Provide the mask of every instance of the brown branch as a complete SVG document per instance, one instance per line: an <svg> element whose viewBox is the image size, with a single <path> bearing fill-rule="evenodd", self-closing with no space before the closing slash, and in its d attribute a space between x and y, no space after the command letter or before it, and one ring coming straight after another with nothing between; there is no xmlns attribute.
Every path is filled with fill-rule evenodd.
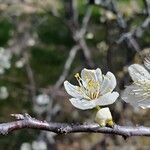
<svg viewBox="0 0 150 150"><path fill-rule="evenodd" d="M77 124L59 123L49 122L49 123L45 121L41 121L33 118L27 114L23 115L19 114L11 114L18 120L16 121L5 123L1 123L0 126L0 133L1 135L5 135L17 130L24 129L35 129L48 131L57 133L58 134L63 134L79 132L94 133L100 133L118 135L122 136L125 138L133 136L150 136L150 127L139 126L134 127L128 126L122 126L116 125L112 128L108 127L98 127L100 126L96 123L89 123Z"/></svg>

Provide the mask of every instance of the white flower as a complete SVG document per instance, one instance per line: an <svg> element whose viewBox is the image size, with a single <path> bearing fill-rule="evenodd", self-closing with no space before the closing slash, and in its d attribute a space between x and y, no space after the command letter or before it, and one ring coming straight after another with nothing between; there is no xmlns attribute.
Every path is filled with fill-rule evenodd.
<svg viewBox="0 0 150 150"><path fill-rule="evenodd" d="M132 85L128 86L127 86L122 95L122 99L126 102L131 104L132 106L137 107L146 108L150 108L150 73L142 66L138 64L134 64L130 66L129 66L128 70L131 77L133 81L134 81Z"/></svg>
<svg viewBox="0 0 150 150"><path fill-rule="evenodd" d="M48 104L50 100L50 97L46 94L41 94L37 96L36 99L36 103L41 106L44 106Z"/></svg>
<svg viewBox="0 0 150 150"><path fill-rule="evenodd" d="M3 86L1 87L0 88L0 99L4 99L8 98L9 94L7 88L8 87Z"/></svg>
<svg viewBox="0 0 150 150"><path fill-rule="evenodd" d="M11 65L10 61L11 57L11 55L10 51L3 49L5 48L0 48L0 74L3 74L4 73L4 69L9 69Z"/></svg>
<svg viewBox="0 0 150 150"><path fill-rule="evenodd" d="M32 149L35 150L47 150L47 145L45 141L41 140L39 141L34 141L32 144Z"/></svg>
<svg viewBox="0 0 150 150"><path fill-rule="evenodd" d="M103 108L98 111L96 115L95 120L99 125L104 127L104 126L108 125L109 126L113 126L112 116L110 111L108 107L104 108Z"/></svg>
<svg viewBox="0 0 150 150"><path fill-rule="evenodd" d="M25 142L24 144L23 142L20 148L20 150L31 150L31 146L30 143Z"/></svg>
<svg viewBox="0 0 150 150"><path fill-rule="evenodd" d="M80 77L78 72L75 76L79 83L79 86L75 86L71 84L67 81L64 82L64 86L68 94L72 96L74 98L69 99L72 104L73 105L77 108L84 110L89 109L91 109L99 105L101 106L108 105L109 105L115 102L119 95L118 92L113 92L113 91L116 86L116 79L114 75L110 72L106 72L108 73L106 75L102 75L102 73L100 69L98 68L95 70L83 69L81 72L81 77Z"/></svg>
<svg viewBox="0 0 150 150"><path fill-rule="evenodd" d="M25 59L23 58L19 59L21 60L16 61L15 66L18 68L22 68L25 64Z"/></svg>
<svg viewBox="0 0 150 150"><path fill-rule="evenodd" d="M93 39L94 36L93 33L90 32L86 34L86 38L89 39Z"/></svg>
<svg viewBox="0 0 150 150"><path fill-rule="evenodd" d="M38 94L40 95L36 96L36 100L35 98L36 102L34 106L34 111L37 113L41 114L46 111L47 108L49 103L50 103L50 99L49 95L42 93L44 94Z"/></svg>

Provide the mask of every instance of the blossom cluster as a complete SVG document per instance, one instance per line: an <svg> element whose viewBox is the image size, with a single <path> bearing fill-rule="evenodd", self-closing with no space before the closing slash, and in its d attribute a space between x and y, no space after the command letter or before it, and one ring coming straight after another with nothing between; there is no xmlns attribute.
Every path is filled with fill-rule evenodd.
<svg viewBox="0 0 150 150"><path fill-rule="evenodd" d="M64 82L64 86L66 91L72 98L69 99L69 100L73 106L79 109L84 110L90 109L97 108L97 112L96 114L95 121L101 126L110 126L112 127L114 123L112 117L109 107L104 107L111 104L112 104L116 101L119 96L119 93L115 91L114 90L116 86L116 78L113 73L109 72L108 71L106 75L103 75L100 68L98 68L95 70L90 69L86 69L84 68L81 72L81 76L79 73L75 74L75 78L77 79L79 85L77 86L72 84L67 81ZM132 106L137 107L146 108L150 108L150 72L149 74L150 68L150 57L147 57L144 61L144 66L137 64L130 65L128 68L129 73L131 77L134 82L130 85L126 87L121 96L122 99L126 102L131 104Z"/></svg>

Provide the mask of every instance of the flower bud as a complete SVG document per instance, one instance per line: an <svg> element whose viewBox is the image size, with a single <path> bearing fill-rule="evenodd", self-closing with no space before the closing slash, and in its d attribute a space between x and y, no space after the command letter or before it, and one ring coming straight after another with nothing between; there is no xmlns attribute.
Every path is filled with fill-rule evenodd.
<svg viewBox="0 0 150 150"><path fill-rule="evenodd" d="M108 107L104 108L103 108L98 111L95 118L95 121L102 127L108 126L113 127L114 123L113 122L111 113Z"/></svg>

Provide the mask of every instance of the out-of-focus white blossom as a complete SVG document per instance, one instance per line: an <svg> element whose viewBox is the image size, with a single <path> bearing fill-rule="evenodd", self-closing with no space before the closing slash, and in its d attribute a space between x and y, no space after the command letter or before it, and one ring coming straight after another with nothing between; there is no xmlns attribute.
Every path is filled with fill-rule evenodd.
<svg viewBox="0 0 150 150"><path fill-rule="evenodd" d="M8 98L9 94L7 88L8 87L2 86L0 88L0 99L4 99Z"/></svg>
<svg viewBox="0 0 150 150"><path fill-rule="evenodd" d="M45 141L41 140L39 141L33 141L32 145L32 149L35 150L47 150L47 145Z"/></svg>
<svg viewBox="0 0 150 150"><path fill-rule="evenodd" d="M75 86L71 84L67 81L64 82L64 86L68 94L72 96L74 98L69 99L73 106L74 106L77 108L84 110L93 108L100 105L100 106L109 105L115 102L119 95L118 92L113 92L113 91L116 86L116 79L113 73L109 72L108 71L106 75L102 75L102 73L100 69L98 67L96 70L84 69L81 72L81 77L80 77L78 72L75 76L79 84L79 86Z"/></svg>
<svg viewBox="0 0 150 150"><path fill-rule="evenodd" d="M20 148L20 150L31 150L31 144L26 142L24 144L23 142Z"/></svg>
<svg viewBox="0 0 150 150"><path fill-rule="evenodd" d="M90 32L86 34L86 38L89 39L93 39L94 36L93 33Z"/></svg>
<svg viewBox="0 0 150 150"><path fill-rule="evenodd" d="M54 138L57 134L53 132L46 132L47 141L48 139L49 143L53 144L54 142L55 144L55 139Z"/></svg>
<svg viewBox="0 0 150 150"><path fill-rule="evenodd" d="M112 20L116 19L116 15L115 15L110 11L105 11L105 15L108 20Z"/></svg>
<svg viewBox="0 0 150 150"><path fill-rule="evenodd" d="M107 51L109 47L105 41L101 41L101 42L97 44L97 48L102 52L100 53L106 53L106 51Z"/></svg>
<svg viewBox="0 0 150 150"><path fill-rule="evenodd" d="M37 96L36 99L36 103L39 105L47 105L49 102L50 101L50 97L46 94L41 94Z"/></svg>
<svg viewBox="0 0 150 150"><path fill-rule="evenodd" d="M40 114L46 111L48 105L50 101L50 97L46 94L41 94L39 95L35 98L36 102L34 106L34 111Z"/></svg>
<svg viewBox="0 0 150 150"><path fill-rule="evenodd" d="M5 69L9 69L11 66L11 61L10 63L11 55L10 51L6 50L5 49L1 47L0 50L0 74L3 74Z"/></svg>
<svg viewBox="0 0 150 150"><path fill-rule="evenodd" d="M35 40L32 38L29 39L27 44L29 45L27 46L34 46L35 44Z"/></svg>
<svg viewBox="0 0 150 150"><path fill-rule="evenodd" d="M95 0L95 2L94 0L95 4L99 5L100 4L102 3L102 0Z"/></svg>
<svg viewBox="0 0 150 150"><path fill-rule="evenodd" d="M23 58L19 59L21 60L16 61L15 66L18 68L22 68L25 64L25 59Z"/></svg>
<svg viewBox="0 0 150 150"><path fill-rule="evenodd" d="M113 126L113 122L111 113L108 107L104 108L103 108L98 111L96 115L95 120L99 125L104 127L105 126L107 125L112 127Z"/></svg>
<svg viewBox="0 0 150 150"><path fill-rule="evenodd" d="M132 106L136 107L140 107L144 109L145 108L150 108L150 74L142 65L136 64L132 64L134 65L129 66L128 70L131 77L133 81L134 81L132 85L128 86L127 86L122 95L122 99L126 102L131 104Z"/></svg>

